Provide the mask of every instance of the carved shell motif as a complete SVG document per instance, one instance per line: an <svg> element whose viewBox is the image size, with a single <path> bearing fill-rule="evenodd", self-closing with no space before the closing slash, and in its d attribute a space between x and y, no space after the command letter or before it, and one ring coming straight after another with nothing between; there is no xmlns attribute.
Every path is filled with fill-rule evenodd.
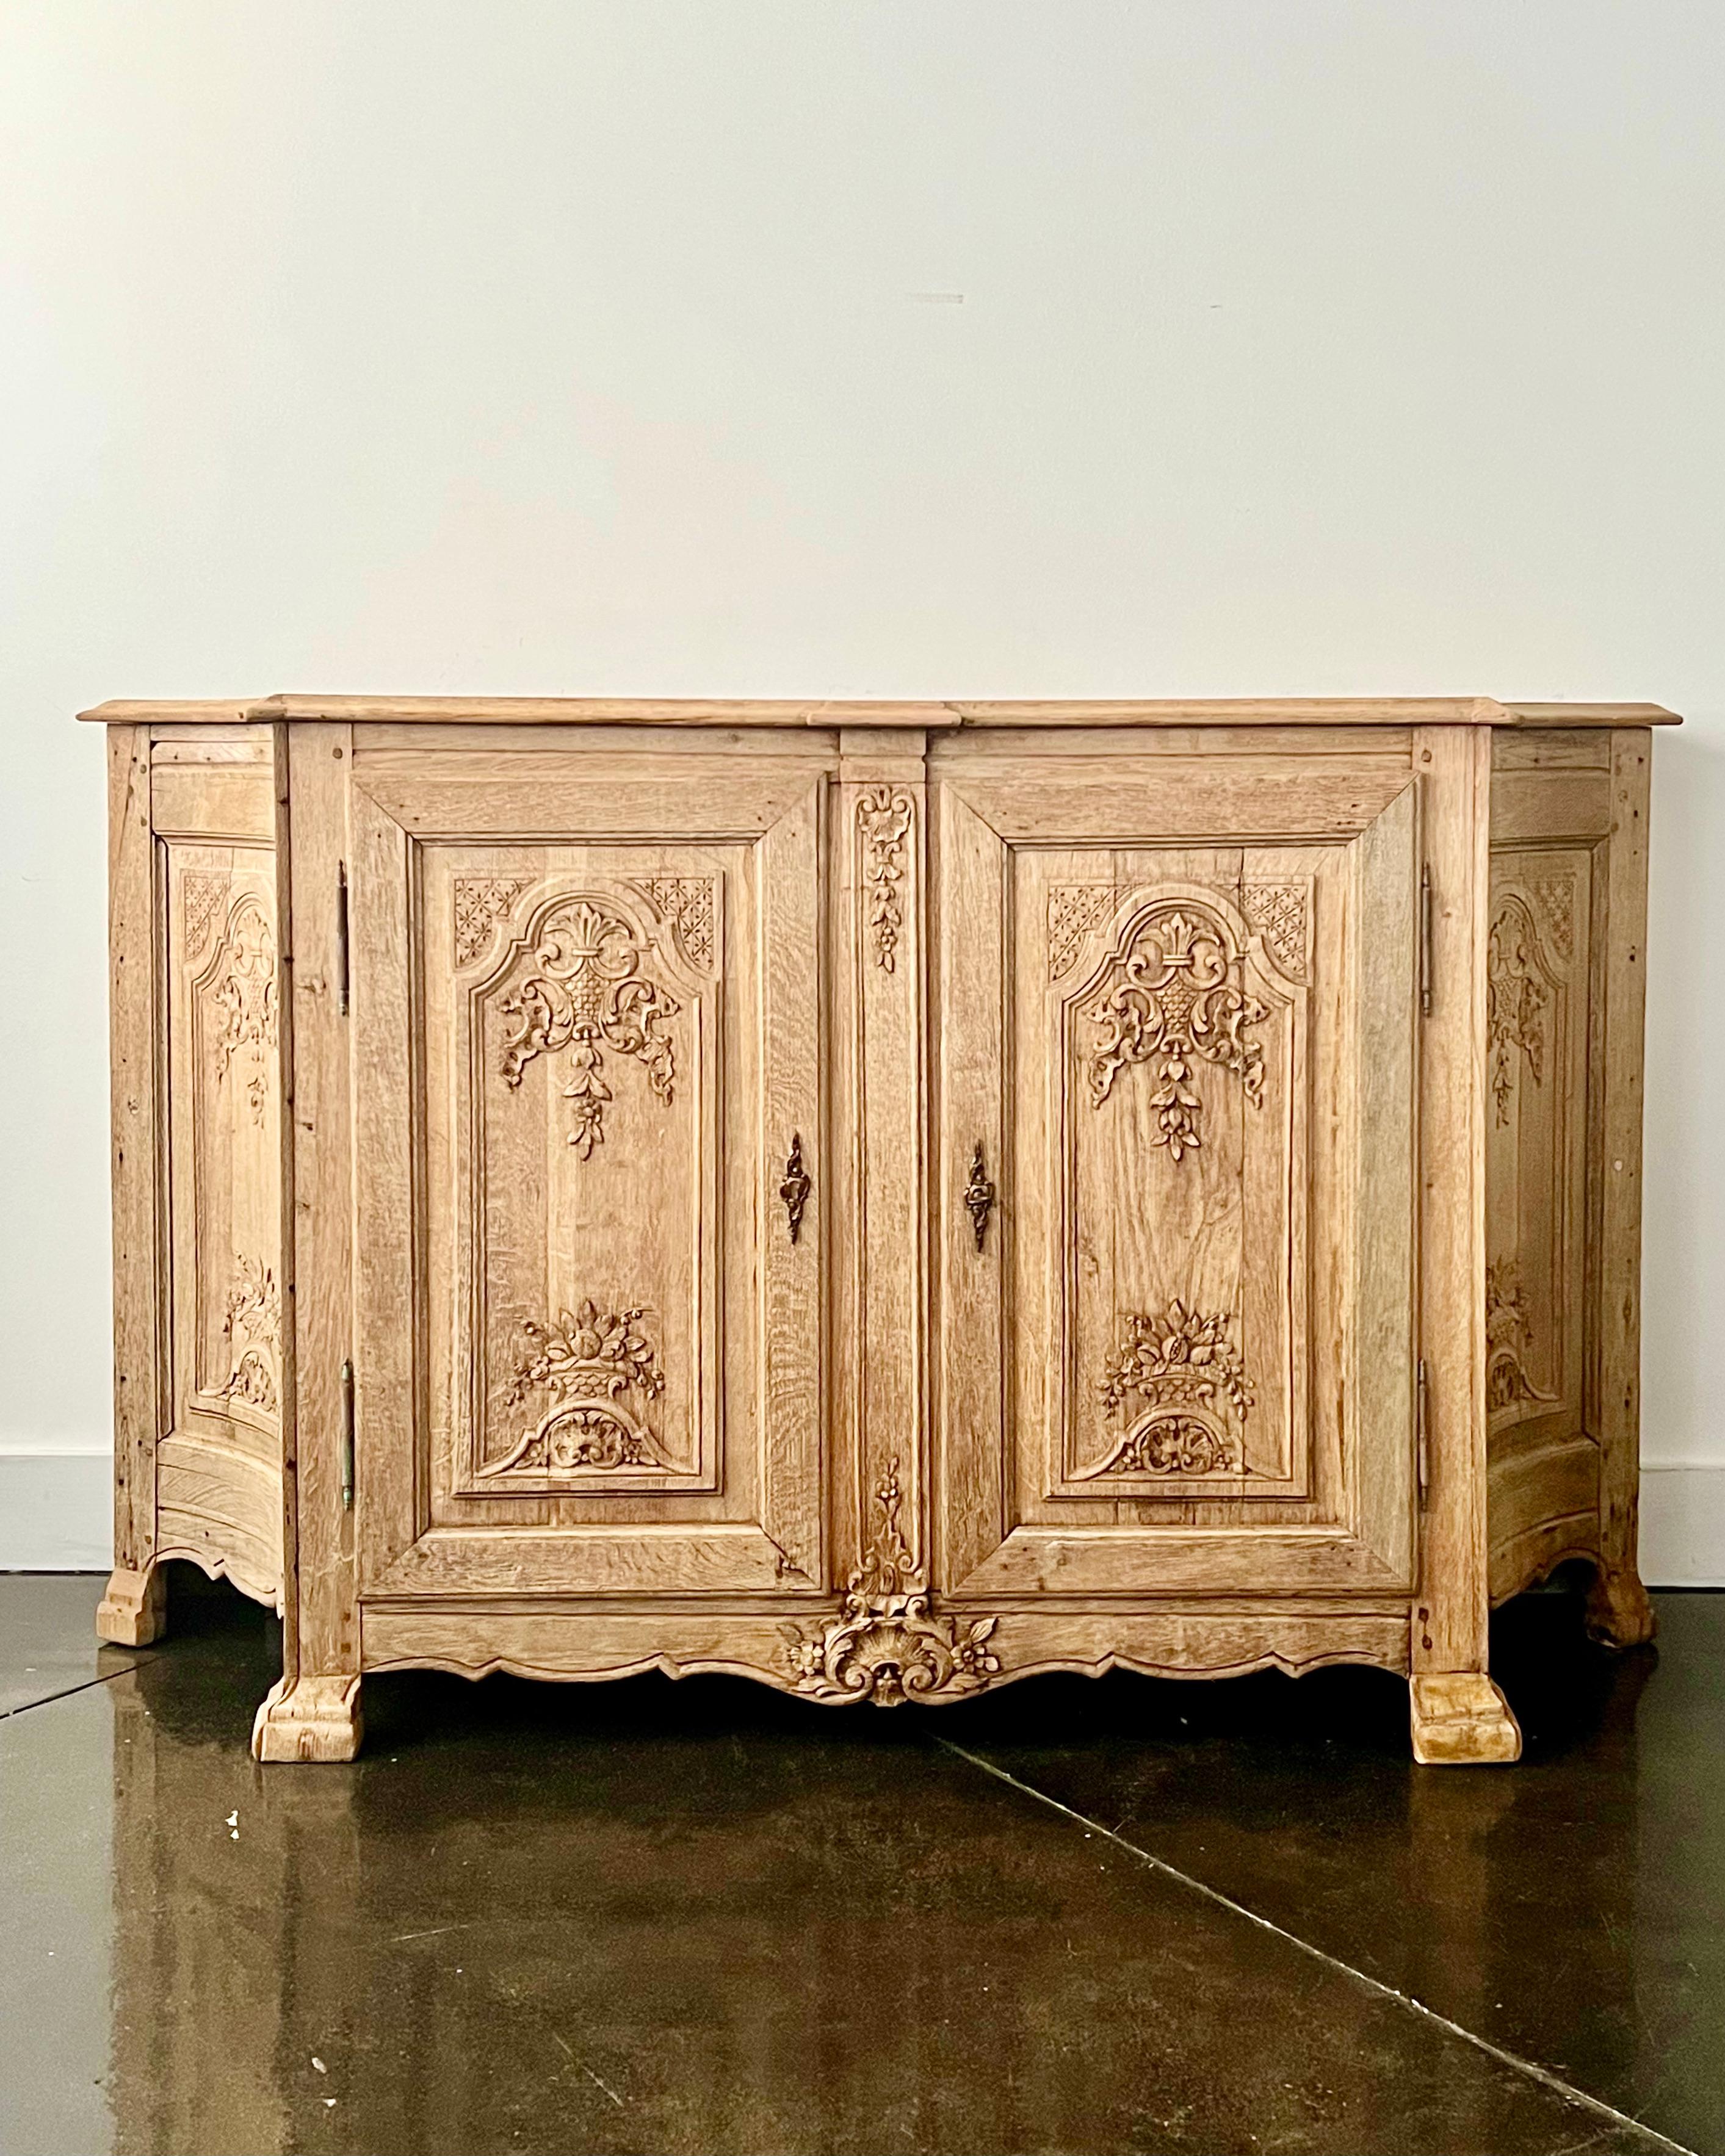
<svg viewBox="0 0 1725 2156"><path fill-rule="evenodd" d="M887 1707L939 1694L960 1694L982 1689L1001 1665L988 1645L999 1622L993 1615L969 1621L933 1615L922 1572L898 1526L901 1495L896 1459L875 1494L884 1519L860 1567L850 1574L839 1616L812 1635L786 1626L787 1663L797 1692L834 1702L867 1700Z"/></svg>

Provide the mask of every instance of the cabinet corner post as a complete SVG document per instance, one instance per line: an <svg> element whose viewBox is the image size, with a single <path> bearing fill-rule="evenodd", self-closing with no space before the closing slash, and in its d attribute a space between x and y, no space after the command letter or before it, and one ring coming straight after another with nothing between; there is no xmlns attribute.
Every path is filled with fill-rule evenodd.
<svg viewBox="0 0 1725 2156"><path fill-rule="evenodd" d="M1486 1045L1491 732L1483 726L1416 727L1412 753L1423 796L1421 1004L1433 1016L1418 1029L1420 1081L1418 1291L1421 1493L1418 1560L1410 1632L1410 1665L1416 1679L1486 1671L1488 1604L1484 1304L1486 1270Z"/></svg>

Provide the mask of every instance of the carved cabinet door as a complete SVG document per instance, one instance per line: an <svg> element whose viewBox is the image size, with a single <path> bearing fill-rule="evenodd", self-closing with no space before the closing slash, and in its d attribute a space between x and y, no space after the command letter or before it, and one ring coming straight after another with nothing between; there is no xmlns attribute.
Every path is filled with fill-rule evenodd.
<svg viewBox="0 0 1725 2156"><path fill-rule="evenodd" d="M935 867L940 1052L937 1067L939 1422L935 1475L942 1584L948 1594L1197 1596L1393 1593L1410 1581L1416 1399L1414 1268L1420 802L1405 746L1316 757L1146 752L1100 764L1053 744L1031 776L963 742L942 753Z"/></svg>
<svg viewBox="0 0 1725 2156"><path fill-rule="evenodd" d="M396 1597L811 1595L824 1576L819 1480L822 1251L829 1205L820 1098L820 825L825 774L813 746L636 748L614 736L557 746L354 746L350 864L357 1188L355 1443L360 1587L369 1607Z"/></svg>

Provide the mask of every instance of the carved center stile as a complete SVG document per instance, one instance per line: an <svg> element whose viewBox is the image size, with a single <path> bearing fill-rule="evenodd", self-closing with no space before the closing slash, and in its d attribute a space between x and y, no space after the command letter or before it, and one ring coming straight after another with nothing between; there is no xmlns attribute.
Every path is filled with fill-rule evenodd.
<svg viewBox="0 0 1725 2156"><path fill-rule="evenodd" d="M901 1495L896 1459L874 1495L883 1519L859 1567L850 1573L839 1616L812 1635L785 1626L787 1665L797 1691L827 1701L864 1700L889 1707L942 1692L961 1693L982 1689L1001 1666L988 1645L999 1620L992 1616L968 1621L932 1615L925 1577L899 1526Z"/></svg>
<svg viewBox="0 0 1725 2156"><path fill-rule="evenodd" d="M869 932L876 966L890 973L896 969L897 944L903 923L902 884L906 871L906 849L915 813L912 798L906 793L885 785L866 788L857 799L857 821L862 855L861 874Z"/></svg>

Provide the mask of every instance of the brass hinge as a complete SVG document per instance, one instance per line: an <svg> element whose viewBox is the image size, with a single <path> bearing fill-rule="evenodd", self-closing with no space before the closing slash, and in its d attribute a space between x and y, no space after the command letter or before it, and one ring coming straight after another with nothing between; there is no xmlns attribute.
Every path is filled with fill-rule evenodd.
<svg viewBox="0 0 1725 2156"><path fill-rule="evenodd" d="M338 865L338 877L336 894L336 968L337 1006L339 1014L345 1016L349 1009L350 963L349 896L345 862Z"/></svg>
<svg viewBox="0 0 1725 2156"><path fill-rule="evenodd" d="M1429 1399L1427 1366L1424 1358L1417 1363L1415 1430L1416 1437L1416 1472L1420 1507L1423 1511L1425 1506L1429 1483L1429 1446L1428 1443Z"/></svg>
<svg viewBox="0 0 1725 2156"><path fill-rule="evenodd" d="M1433 958L1432 944L1433 897L1430 864L1422 866L1420 906L1419 988L1422 1015L1430 1015L1432 1006Z"/></svg>
<svg viewBox="0 0 1725 2156"><path fill-rule="evenodd" d="M354 1504L355 1462L355 1391L352 1361L344 1358L340 1371L341 1414L341 1464L342 1508L351 1512Z"/></svg>

